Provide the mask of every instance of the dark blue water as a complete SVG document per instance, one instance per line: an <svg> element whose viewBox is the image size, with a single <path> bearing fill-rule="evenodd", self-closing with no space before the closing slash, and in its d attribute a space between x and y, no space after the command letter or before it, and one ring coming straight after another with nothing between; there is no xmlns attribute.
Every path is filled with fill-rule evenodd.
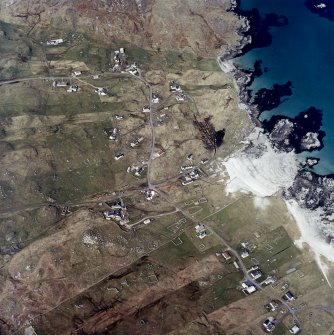
<svg viewBox="0 0 334 335"><path fill-rule="evenodd" d="M276 83L282 84L291 79L293 85L293 95L275 109L262 114L260 118L267 118L275 114L281 114L293 117L312 106L319 108L323 111L323 124L322 128L326 133L324 140L324 146L323 150L299 154L305 157L307 156L320 157L320 162L313 170L320 174L327 174L334 173L334 22L310 12L304 5L304 0L241 0L241 9L257 8L261 14L272 13L285 15L289 21L286 26L278 27L271 27L272 43L267 47L254 49L236 60L236 62L246 68L252 67L255 61L259 59L263 61L263 67L268 67L269 71L264 73L261 77L255 79L251 87L255 91L263 87L269 88Z"/></svg>

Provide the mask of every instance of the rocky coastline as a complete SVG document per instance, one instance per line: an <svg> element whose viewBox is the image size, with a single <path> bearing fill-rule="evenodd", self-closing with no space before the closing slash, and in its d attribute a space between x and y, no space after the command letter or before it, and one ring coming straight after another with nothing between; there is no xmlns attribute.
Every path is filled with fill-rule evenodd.
<svg viewBox="0 0 334 335"><path fill-rule="evenodd" d="M255 48L268 46L271 42L271 38L268 28L272 25L283 25L288 22L283 17L272 14L268 14L264 20L253 27L254 22L261 19L257 10L245 11L240 9L240 0L231 1L231 9L241 19L241 27L237 33L241 35L240 45L219 59L223 71L233 73L239 93L240 105L247 110L255 126L262 128L267 135L270 143L276 152L293 152L297 154L303 152L310 152L324 148L323 139L326 134L320 129L322 124L322 112L313 106L302 112L294 118L280 115L276 115L266 121L260 121L259 117L261 113L275 108L281 103L283 98L292 94L293 87L291 81L281 85L277 84L270 89L261 89L253 95L250 87L256 77L260 76L266 69L261 69L261 61L256 62L253 69L243 69L233 63L233 59ZM305 161L299 163L298 171L291 186L282 190L282 195L285 200L296 202L301 209L315 211L319 214L316 228L327 244L334 244L334 174L328 175L320 175L312 171L312 167L319 163L319 158L307 156ZM248 146L253 146L252 141Z"/></svg>

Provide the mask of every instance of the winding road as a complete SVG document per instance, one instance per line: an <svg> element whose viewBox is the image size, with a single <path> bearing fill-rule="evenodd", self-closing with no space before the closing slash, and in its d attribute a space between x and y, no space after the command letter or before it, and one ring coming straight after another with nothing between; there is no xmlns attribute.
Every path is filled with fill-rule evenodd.
<svg viewBox="0 0 334 335"><path fill-rule="evenodd" d="M123 76L135 78L143 83L148 88L149 92L148 96L150 112L149 113L149 126L151 130L151 142L149 156L147 163L147 186L140 189L141 190L149 189L155 191L160 197L162 199L174 208L174 211L155 215L158 217L180 212L186 218L196 225L203 222L205 220L199 220L179 206L164 192L158 187L162 185L152 183L152 162L154 158L156 138L154 123L153 119L154 107L152 103L152 96L153 92L152 87L146 79L145 81L140 72L138 76L133 75L126 73L104 73L103 76ZM274 297L264 288L258 283L251 278L243 261L239 254L209 223L205 223L206 228L236 259L244 276L244 280L251 282L255 287L271 300L275 299L281 302L282 305L286 307L287 311L284 315L278 322L281 322L287 315L291 315L296 322L300 323L296 314L305 308L296 309L292 307L285 301L278 297ZM51 77L32 77L8 80L0 82L0 86L5 85L9 85L22 82L26 82L38 80L76 80L84 84L97 88L83 79L91 78L91 76L80 76L80 78L67 76L67 77ZM26 206L6 209L0 212L0 217L10 214L17 213L22 211L35 209L46 205L50 203L42 203L38 204L31 204ZM334 311L334 306L314 306L306 308L312 308L330 311ZM86 203L97 202L95 201L70 202L65 205L75 206ZM192 97L188 95L190 101L195 104L196 112L198 115L199 113L195 100ZM139 190L133 190L131 191L125 191L125 195L133 194L133 192L137 192ZM145 218L131 225L136 226L143 222L147 218ZM107 200L111 200L109 196ZM205 218L206 220L210 215ZM228 206L233 203L226 205ZM55 308L59 306L58 304Z"/></svg>

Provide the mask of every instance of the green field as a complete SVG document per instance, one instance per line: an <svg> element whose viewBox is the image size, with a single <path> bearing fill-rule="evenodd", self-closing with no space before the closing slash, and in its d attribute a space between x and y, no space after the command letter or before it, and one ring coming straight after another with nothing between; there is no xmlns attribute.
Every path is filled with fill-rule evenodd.
<svg viewBox="0 0 334 335"><path fill-rule="evenodd" d="M281 324L277 325L272 334L275 335L284 335L288 334L288 330L285 326L284 324L280 323Z"/></svg>
<svg viewBox="0 0 334 335"><path fill-rule="evenodd" d="M173 242L169 242L167 245L163 246L153 253L152 256L156 259L162 264L169 266L177 266L183 263L183 260L189 257L199 257L200 253L190 240L184 232L179 236L183 243L177 246Z"/></svg>
<svg viewBox="0 0 334 335"><path fill-rule="evenodd" d="M292 240L286 231L283 227L279 227L274 230L262 235L260 240L256 248L249 257L244 260L245 265L249 267L253 265L252 259L256 259L261 265L261 269L266 273L270 273L273 269L278 269L282 266L287 263L291 263L299 254L300 256L300 251L295 247Z"/></svg>
<svg viewBox="0 0 334 335"><path fill-rule="evenodd" d="M245 298L245 294L241 291L236 289L243 277L242 273L236 272L223 274L222 278L217 281L211 286L203 297L204 301L204 311L209 313L224 306L228 305L240 299Z"/></svg>

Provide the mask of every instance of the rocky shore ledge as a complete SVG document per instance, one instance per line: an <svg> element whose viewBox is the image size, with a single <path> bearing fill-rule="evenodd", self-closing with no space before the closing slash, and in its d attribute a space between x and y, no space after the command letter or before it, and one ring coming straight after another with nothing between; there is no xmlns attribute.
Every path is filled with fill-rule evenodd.
<svg viewBox="0 0 334 335"><path fill-rule="evenodd" d="M239 105L247 111L256 126L262 128L272 149L279 155L284 152L297 154L303 152L309 152L323 148L323 139L326 133L320 129L322 125L322 111L312 106L293 118L277 115L262 123L259 118L261 113L275 108L281 103L283 98L292 94L293 88L292 83L276 84L270 89L261 89L253 95L250 87L254 79L262 74L267 69L261 70L261 61L255 62L254 69L243 69L233 63L234 58L243 54L254 48L268 46L271 42L271 37L268 28L272 25L283 25L288 22L284 17L268 14L263 20L256 9L248 11L240 10L240 0L232 0L231 9L240 19L241 24L237 34L242 34L239 45L219 59L220 66L224 72L231 72L234 76L239 94ZM334 175L319 175L310 170L320 159L308 157L303 161L297 155L294 164L298 165L292 184L288 188L286 184L282 184L280 190L285 200L299 206L304 216L305 225L312 225L312 234L323 237L321 243L334 244ZM249 143L243 153L232 159L244 158L251 149L258 147L257 141L250 139ZM307 235L306 230L310 231L310 227L305 228L304 234L300 224L302 236L306 243ZM316 215L311 222L306 218L311 210ZM253 161L251 169L258 164ZM261 157L249 158L250 159L261 159ZM327 259L334 259L326 254Z"/></svg>

